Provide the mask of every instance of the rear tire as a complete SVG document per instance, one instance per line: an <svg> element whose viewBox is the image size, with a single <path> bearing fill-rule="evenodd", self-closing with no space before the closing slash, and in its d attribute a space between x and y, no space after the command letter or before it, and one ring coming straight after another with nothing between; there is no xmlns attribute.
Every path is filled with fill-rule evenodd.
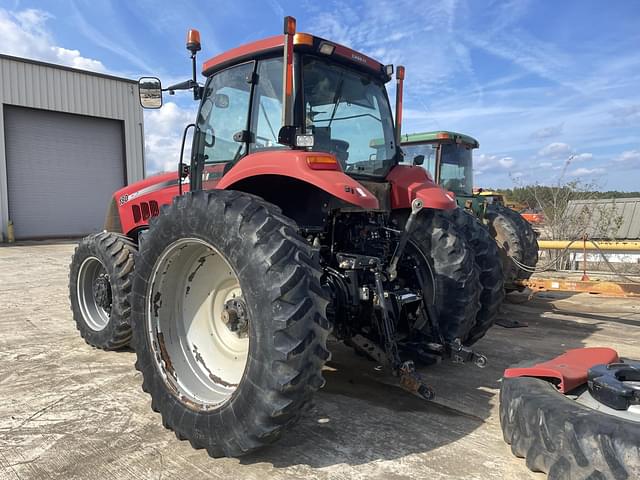
<svg viewBox="0 0 640 480"><path fill-rule="evenodd" d="M529 279L533 273L519 267L513 259L533 269L536 265L538 260L538 245L536 236L530 224L516 212L499 204L492 204L487 207L486 216L491 235L497 242L502 260L505 284L508 291L524 289L516 282Z"/></svg>
<svg viewBox="0 0 640 480"><path fill-rule="evenodd" d="M583 405L563 395L550 382L536 378L521 377L503 379L500 394L500 420L505 442L511 445L512 452L517 456L526 458L526 464L529 469L547 473L549 479L603 480L608 479L629 479L640 478L640 423L603 413Z"/></svg>
<svg viewBox="0 0 640 480"><path fill-rule="evenodd" d="M297 234L297 226L274 206L257 197L234 191L199 191L178 197L156 217L142 239L133 290L134 343L137 356L136 367L143 375L143 390L151 395L151 409L160 413L165 427L174 430L178 438L189 440L193 448L206 448L210 456L241 456L274 441L298 419L314 393L325 383L320 370L330 355L326 348L329 327L326 317L327 298L320 284L321 272L315 250ZM218 320L230 326L229 317L220 316L220 297L243 305L231 317L245 319L243 330L226 329ZM238 353L224 358L223 342Z"/></svg>
<svg viewBox="0 0 640 480"><path fill-rule="evenodd" d="M504 286L504 278L500 256L496 242L491 237L487 228L482 225L474 215L458 207L452 214L455 224L465 235L467 241L473 249L475 256L475 262L480 272L479 279L481 284L480 303L480 309L477 314L474 325L463 343L469 346L480 340L493 325L496 320L505 295Z"/></svg>
<svg viewBox="0 0 640 480"><path fill-rule="evenodd" d="M457 228L447 212L424 209L416 219L416 226L409 243L422 254L432 270L423 274L434 286L435 306L439 319L439 330L445 341L452 342L456 340L464 341L473 327L480 307L480 291L479 272L474 261L474 253L463 232ZM404 255L411 254L412 249L408 247Z"/></svg>
<svg viewBox="0 0 640 480"><path fill-rule="evenodd" d="M84 237L77 246L71 261L69 282L70 302L76 326L82 337L89 345L106 350L115 350L128 346L132 335L130 319L131 311L130 298L136 246L127 236L111 232L102 232Z"/></svg>

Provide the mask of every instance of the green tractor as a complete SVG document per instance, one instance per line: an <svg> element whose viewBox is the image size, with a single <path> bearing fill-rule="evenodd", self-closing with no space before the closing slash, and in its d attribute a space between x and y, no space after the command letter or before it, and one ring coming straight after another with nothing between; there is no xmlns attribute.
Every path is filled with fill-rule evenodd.
<svg viewBox="0 0 640 480"><path fill-rule="evenodd" d="M421 166L432 176L435 182L454 195L459 206L465 210L473 212L478 219L489 228L491 234L499 245L505 279L505 287L507 291L522 290L524 283L532 274L538 259L538 248L537 237L532 227L520 214L505 206L504 202L492 201L495 197L474 193L473 182L473 169L472 150L479 147L479 141L469 136L451 131L436 131L402 135L401 142L405 162Z"/></svg>

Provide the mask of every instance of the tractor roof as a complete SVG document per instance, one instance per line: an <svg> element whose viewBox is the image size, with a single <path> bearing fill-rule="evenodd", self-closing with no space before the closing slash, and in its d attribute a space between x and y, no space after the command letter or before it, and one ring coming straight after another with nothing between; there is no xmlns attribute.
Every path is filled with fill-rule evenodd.
<svg viewBox="0 0 640 480"><path fill-rule="evenodd" d="M367 56L342 45L305 33L297 33L294 37L294 49L319 52L320 46L324 44L328 44L334 47L333 52L328 56L336 60L354 65L358 68L379 75L385 82L391 79L386 73L384 65L377 61ZM231 49L204 62L203 67L203 75L209 76L215 72L231 65L250 60L262 55L284 49L284 35L277 35L253 42Z"/></svg>
<svg viewBox="0 0 640 480"><path fill-rule="evenodd" d="M479 148L479 142L475 139L467 135L450 131L433 131L431 132L427 132L401 135L401 144L428 143L436 142L441 143L461 143L469 146L472 148Z"/></svg>

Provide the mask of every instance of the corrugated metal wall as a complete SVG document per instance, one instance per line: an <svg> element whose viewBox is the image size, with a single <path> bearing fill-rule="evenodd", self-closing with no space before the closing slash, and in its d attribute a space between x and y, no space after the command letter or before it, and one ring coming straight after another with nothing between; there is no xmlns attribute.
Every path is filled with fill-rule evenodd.
<svg viewBox="0 0 640 480"><path fill-rule="evenodd" d="M4 104L121 120L124 124L124 137L127 175L127 181L131 183L144 178L143 135L143 114L138 99L137 82L130 80L86 72L18 58L0 55L0 228L5 236L8 218L7 197L7 179L4 128Z"/></svg>
<svg viewBox="0 0 640 480"><path fill-rule="evenodd" d="M610 240L640 240L640 198L617 198L610 199L571 200L568 205L566 214L568 219L577 218L589 218L589 223L586 232L589 238Z"/></svg>

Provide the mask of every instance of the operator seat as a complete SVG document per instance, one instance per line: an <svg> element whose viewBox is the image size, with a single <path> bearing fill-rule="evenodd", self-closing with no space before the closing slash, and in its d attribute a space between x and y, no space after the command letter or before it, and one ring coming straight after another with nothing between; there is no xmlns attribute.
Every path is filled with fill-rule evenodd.
<svg viewBox="0 0 640 480"><path fill-rule="evenodd" d="M346 169L349 156L348 150L350 145L349 142L343 140L331 138L331 131L330 127L320 127L314 126L313 132L314 134L314 150L319 151L323 151L334 154L341 165L343 170Z"/></svg>

